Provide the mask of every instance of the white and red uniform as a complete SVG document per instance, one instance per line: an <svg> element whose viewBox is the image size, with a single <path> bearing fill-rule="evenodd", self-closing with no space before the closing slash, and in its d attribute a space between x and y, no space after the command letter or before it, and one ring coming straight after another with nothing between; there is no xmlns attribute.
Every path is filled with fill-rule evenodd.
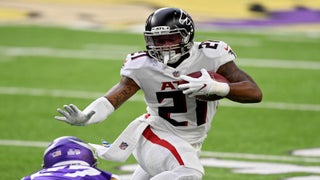
<svg viewBox="0 0 320 180"><path fill-rule="evenodd" d="M180 166L186 166L197 170L203 173L203 169L198 156L200 151L201 145L210 129L212 120L218 105L218 101L209 101L207 102L199 101L184 94L177 88L180 75L185 75L203 69L216 72L219 67L224 64L235 59L235 55L231 49L225 42L219 41L206 41L204 42L195 42L190 52L190 56L186 59L177 67L173 68L155 60L147 55L146 52L139 52L128 55L124 65L121 70L121 75L128 77L134 80L144 93L147 110L147 114L138 118L145 119L150 126L144 131L143 136L138 143L136 150L134 151L134 155L140 165L146 172L152 176L164 171L169 171Z"/></svg>

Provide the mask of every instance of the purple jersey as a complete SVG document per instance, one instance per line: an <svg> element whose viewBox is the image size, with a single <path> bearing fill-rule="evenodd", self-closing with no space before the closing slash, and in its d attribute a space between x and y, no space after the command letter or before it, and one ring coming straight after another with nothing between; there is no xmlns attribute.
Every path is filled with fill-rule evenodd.
<svg viewBox="0 0 320 180"><path fill-rule="evenodd" d="M66 166L61 166L43 169L31 175L22 178L22 180L58 180L56 179L63 180L110 180L112 176L112 174L108 172L103 171L99 169L87 166L75 165L68 165Z"/></svg>

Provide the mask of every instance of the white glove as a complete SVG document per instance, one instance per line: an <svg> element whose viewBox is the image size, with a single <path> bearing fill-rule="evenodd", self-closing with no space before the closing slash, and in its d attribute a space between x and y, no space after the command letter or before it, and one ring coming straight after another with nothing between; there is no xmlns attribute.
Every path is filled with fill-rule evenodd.
<svg viewBox="0 0 320 180"><path fill-rule="evenodd" d="M98 123L106 119L115 109L108 99L104 97L100 97L94 101L82 111L78 109L75 105L72 104L63 106L65 110L65 111L59 108L56 110L60 113L64 116L55 116L55 119L62 121L63 121L72 125L81 126L97 123Z"/></svg>
<svg viewBox="0 0 320 180"><path fill-rule="evenodd" d="M183 93L189 95L189 97L192 97L200 95L204 95L208 96L214 94L224 97L225 96L229 93L230 89L229 85L227 83L219 82L211 78L209 74L206 69L201 69L201 73L202 75L198 78L194 78L186 75L182 75L179 77L183 80L188 81L188 83L182 84L181 83L178 87L179 89L183 89Z"/></svg>
<svg viewBox="0 0 320 180"><path fill-rule="evenodd" d="M54 118L57 120L63 121L69 124L78 126L82 126L86 125L89 120L95 113L93 110L87 113L85 113L78 109L76 105L71 104L69 105L65 105L63 106L65 110L65 111L59 108L57 110L59 113L63 115L64 116L55 116Z"/></svg>

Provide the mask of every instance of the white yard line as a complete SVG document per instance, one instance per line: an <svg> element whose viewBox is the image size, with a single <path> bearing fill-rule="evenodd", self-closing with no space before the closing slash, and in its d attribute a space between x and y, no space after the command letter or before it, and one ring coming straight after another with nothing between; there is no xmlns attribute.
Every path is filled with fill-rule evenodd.
<svg viewBox="0 0 320 180"><path fill-rule="evenodd" d="M249 59L245 58L243 59L241 58L236 62L240 64L239 65L243 66L252 67L271 68L275 68L294 69L300 69L319 70L320 68L320 64L319 62L315 62L304 60L295 61L286 60L266 59Z"/></svg>
<svg viewBox="0 0 320 180"><path fill-rule="evenodd" d="M290 156L270 155L256 154L238 153L220 152L202 151L201 154L201 156L205 157L209 157L228 158L239 158L243 159L260 160L278 161L297 162L320 162L320 158L316 157L308 157Z"/></svg>
<svg viewBox="0 0 320 180"><path fill-rule="evenodd" d="M279 161L294 162L303 162L316 163L320 162L320 158L314 157L309 157L289 156L272 155L256 154L239 153L219 152L203 151L201 154L202 157L224 158L238 158L242 159L259 160ZM50 142L38 141L34 141L14 140L0 139L0 146L12 146L33 147L37 147L44 148L48 146Z"/></svg>
<svg viewBox="0 0 320 180"><path fill-rule="evenodd" d="M41 96L60 97L75 98L86 99L90 99L92 100L103 95L105 93L101 92L78 91L71 90L49 89L32 88L18 87L0 87L0 94L15 95ZM237 103L227 100L220 100L221 106L231 107L250 108L258 108L286 110L312 111L320 111L320 104L303 104L295 103L273 102L264 102L256 104L243 104ZM143 102L144 100L143 95L138 94L129 99L131 101L138 101Z"/></svg>
<svg viewBox="0 0 320 180"><path fill-rule="evenodd" d="M135 46L126 46L124 47L120 45L103 45L99 48L92 48L99 45L88 45L87 49L62 49L46 47L12 47L0 46L0 55L9 57L7 58L0 58L0 62L6 62L10 61L10 57L21 56L45 56L61 58L88 59L93 60L120 60L122 61L128 52L134 52L139 50L139 48ZM243 58L239 58L237 61L240 66L256 67L265 68L280 68L295 69L299 69L320 70L320 64L319 62L304 60L297 60L293 61L289 60L273 59L257 59Z"/></svg>
<svg viewBox="0 0 320 180"><path fill-rule="evenodd" d="M31 141L15 140L10 140L0 139L0 145L3 146L15 146L32 147L47 147L50 143L51 142L35 141Z"/></svg>
<svg viewBox="0 0 320 180"><path fill-rule="evenodd" d="M11 57L20 56L44 56L60 58L70 58L79 59L102 60L123 60L123 59L127 53L127 52L123 50L125 48L121 47L123 48L116 46L110 46L110 48L102 49L98 50L92 49L62 49L46 47L2 47L4 46L0 47L0 54L2 54L5 56ZM137 51L134 47L130 47L128 52L132 52Z"/></svg>

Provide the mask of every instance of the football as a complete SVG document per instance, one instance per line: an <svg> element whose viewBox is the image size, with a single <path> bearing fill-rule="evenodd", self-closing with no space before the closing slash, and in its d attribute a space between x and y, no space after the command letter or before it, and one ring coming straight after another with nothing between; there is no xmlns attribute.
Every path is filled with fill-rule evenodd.
<svg viewBox="0 0 320 180"><path fill-rule="evenodd" d="M206 95L199 95L194 97L198 100L205 101L215 101L223 98L223 97L216 95L204 96ZM211 77L213 79L219 82L222 82L229 83L229 82L226 78L219 74L212 71L207 71ZM201 71L197 71L186 75L195 78L199 78L202 74L201 75ZM180 80L179 83L179 84L183 84L188 83L188 82L184 80Z"/></svg>

